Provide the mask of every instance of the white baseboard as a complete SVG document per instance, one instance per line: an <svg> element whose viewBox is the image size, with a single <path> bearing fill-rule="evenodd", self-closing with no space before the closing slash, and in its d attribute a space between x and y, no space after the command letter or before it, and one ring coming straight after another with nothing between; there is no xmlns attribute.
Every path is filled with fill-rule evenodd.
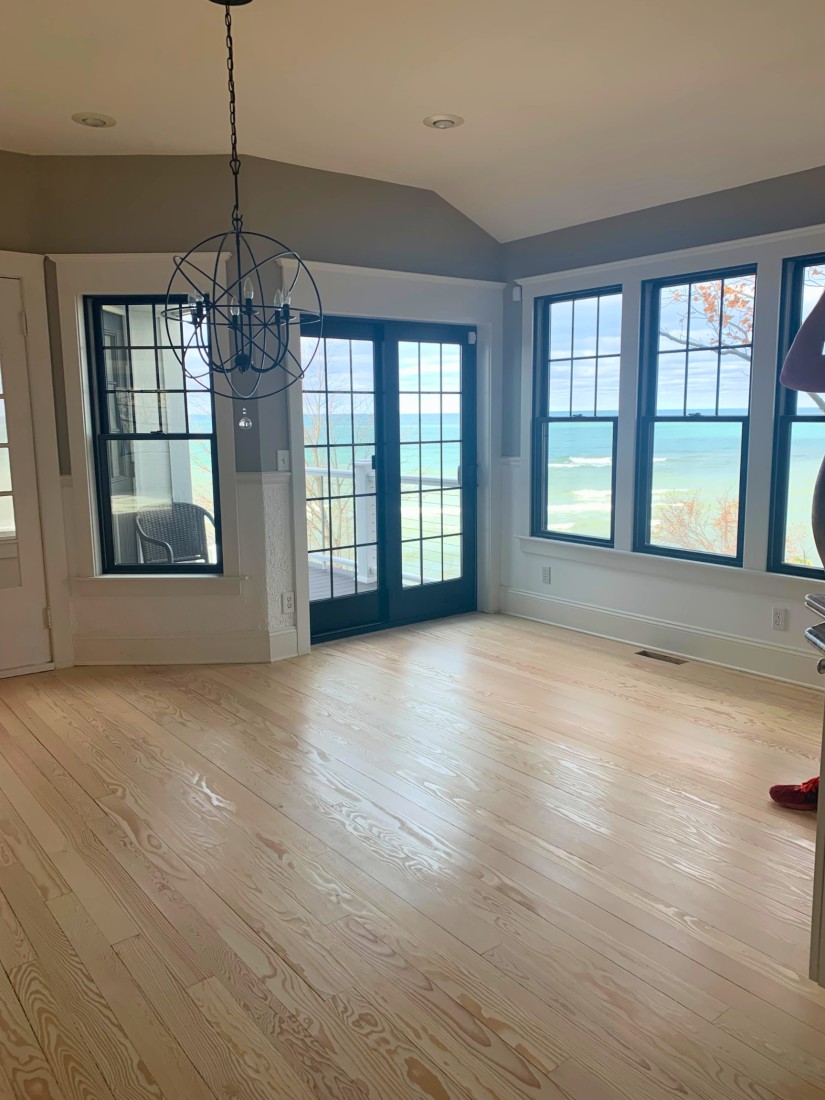
<svg viewBox="0 0 825 1100"><path fill-rule="evenodd" d="M822 677L816 672L816 655L812 649L798 649L716 632L702 630L682 624L660 620L502 586L501 609L504 613L601 637L654 649L663 652L787 682L823 689Z"/></svg>
<svg viewBox="0 0 825 1100"><path fill-rule="evenodd" d="M296 627L288 627L269 634L269 661L274 662L298 656L298 636Z"/></svg>
<svg viewBox="0 0 825 1100"><path fill-rule="evenodd" d="M294 627L271 634L260 632L242 632L227 634L140 636L88 636L78 635L74 636L75 664L84 665L268 663L297 655L297 633Z"/></svg>
<svg viewBox="0 0 825 1100"><path fill-rule="evenodd" d="M52 670L56 667L52 662L39 665L22 666L10 669L0 670L0 679L33 674Z"/></svg>

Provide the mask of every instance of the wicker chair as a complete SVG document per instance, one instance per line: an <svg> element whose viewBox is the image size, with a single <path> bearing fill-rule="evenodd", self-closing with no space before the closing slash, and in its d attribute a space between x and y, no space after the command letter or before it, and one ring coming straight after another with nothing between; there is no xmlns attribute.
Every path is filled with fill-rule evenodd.
<svg viewBox="0 0 825 1100"><path fill-rule="evenodd" d="M144 563L184 563L209 562L206 524L208 519L214 527L214 518L207 510L196 504L185 502L173 502L167 506L144 509L136 514L136 526Z"/></svg>

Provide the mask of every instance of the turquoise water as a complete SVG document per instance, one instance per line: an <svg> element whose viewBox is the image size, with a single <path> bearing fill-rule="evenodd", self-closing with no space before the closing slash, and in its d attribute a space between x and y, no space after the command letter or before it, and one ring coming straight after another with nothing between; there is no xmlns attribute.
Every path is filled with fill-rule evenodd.
<svg viewBox="0 0 825 1100"><path fill-rule="evenodd" d="M735 533L739 487L741 429L739 424L666 422L655 426L652 487L653 495L651 540L653 544L735 556ZM610 536L612 436L609 426L602 424L555 423L550 428L548 482L548 529L561 533L606 538ZM814 482L825 451L825 419L794 427L790 475L786 561L819 565L810 531L810 508Z"/></svg>
<svg viewBox="0 0 825 1100"><path fill-rule="evenodd" d="M739 488L741 426L735 422L661 422L654 430L652 540L653 544L734 556ZM610 537L612 448L611 426L603 423L557 422L551 425L548 449L548 530L604 539ZM400 417L402 490L417 488L419 479L440 479L443 484L457 480L460 461L460 418L454 414L426 414ZM819 565L810 531L810 508L813 485L825 451L825 418L811 416L811 422L795 425L791 451L786 560L800 564ZM305 416L305 442L316 444L307 451L307 465L325 466L328 446L332 469L351 470L353 461L363 461L373 454L374 417L369 414L333 414L329 417ZM424 490L437 487L432 481L423 483ZM752 441L751 446L772 445Z"/></svg>
<svg viewBox="0 0 825 1100"><path fill-rule="evenodd" d="M419 416L401 415L400 424L402 480L407 481L403 488L411 489L418 478L439 479L446 483L457 482L460 462L460 416L455 414L428 414ZM324 467L327 461L327 446L331 469L351 470L353 462L365 461L374 453L375 424L373 415L333 413L329 417L310 415L304 416L304 442L308 449L306 459L308 467Z"/></svg>

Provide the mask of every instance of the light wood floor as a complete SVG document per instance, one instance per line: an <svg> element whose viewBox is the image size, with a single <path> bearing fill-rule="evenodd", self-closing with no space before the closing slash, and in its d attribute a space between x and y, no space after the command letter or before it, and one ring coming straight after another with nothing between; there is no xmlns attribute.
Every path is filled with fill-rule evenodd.
<svg viewBox="0 0 825 1100"><path fill-rule="evenodd" d="M290 1100L571 1098L578 1100L821 1099L825 1093L825 992L806 981L814 820L775 810L765 796L770 781L804 779L815 772L822 699L811 692L688 663L679 667L643 660L630 648L503 617L476 616L324 646L307 658L269 666L79 669L0 682L0 1096L30 1099Z"/></svg>

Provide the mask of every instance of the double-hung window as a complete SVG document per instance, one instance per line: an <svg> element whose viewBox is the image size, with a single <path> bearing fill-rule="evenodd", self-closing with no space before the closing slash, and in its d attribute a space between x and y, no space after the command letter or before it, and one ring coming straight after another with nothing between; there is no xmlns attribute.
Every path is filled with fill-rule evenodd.
<svg viewBox="0 0 825 1100"><path fill-rule="evenodd" d="M647 282L644 287L642 376L640 391L635 548L640 551L726 564L742 565L744 510L756 270L749 267Z"/></svg>
<svg viewBox="0 0 825 1100"><path fill-rule="evenodd" d="M777 400L777 416L771 559L771 568L776 571L821 577L822 571L811 531L811 503L816 477L825 452L825 395L791 391L780 385ZM825 254L787 260L785 265L780 343L780 366L799 328L825 290Z"/></svg>
<svg viewBox="0 0 825 1100"><path fill-rule="evenodd" d="M189 337L185 323L165 320L163 297L92 297L86 299L100 537L103 571L109 573L220 573L221 553L217 452L212 395L187 378L174 351L181 355Z"/></svg>
<svg viewBox="0 0 825 1100"><path fill-rule="evenodd" d="M622 300L620 286L570 295L537 299L533 435L533 535L609 546L613 545L616 436L618 419Z"/></svg>

